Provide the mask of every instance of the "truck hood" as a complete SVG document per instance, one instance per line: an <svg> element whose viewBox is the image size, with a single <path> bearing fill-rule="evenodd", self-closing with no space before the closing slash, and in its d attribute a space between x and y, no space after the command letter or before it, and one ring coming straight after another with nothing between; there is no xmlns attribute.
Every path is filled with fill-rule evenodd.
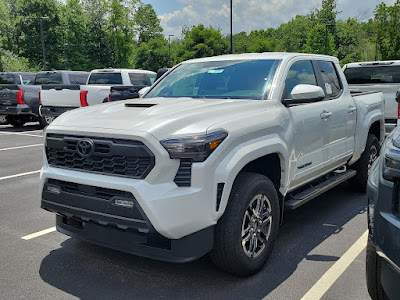
<svg viewBox="0 0 400 300"><path fill-rule="evenodd" d="M205 133L209 127L218 123L240 116L265 110L267 101L257 100L202 99L182 98L150 98L148 99L132 100L116 102L91 106L73 110L64 114L55 120L49 127L50 131L53 126L60 130L60 127L77 127L87 131L91 128L98 128L129 131L143 131L149 133L160 140L176 135L188 135L196 133Z"/></svg>

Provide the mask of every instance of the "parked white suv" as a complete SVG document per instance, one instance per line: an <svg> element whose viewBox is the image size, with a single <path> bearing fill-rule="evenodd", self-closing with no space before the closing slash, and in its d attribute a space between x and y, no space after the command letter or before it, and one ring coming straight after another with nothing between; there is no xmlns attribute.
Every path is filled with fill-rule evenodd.
<svg viewBox="0 0 400 300"><path fill-rule="evenodd" d="M264 264L272 251L284 209L294 209L342 182L351 178L355 187L365 190L369 168L379 152L380 143L384 137L383 98L381 93L360 94L352 97L337 59L329 56L285 53L265 53L220 56L183 62L161 79L139 100L118 102L71 111L56 119L45 131L45 159L41 174L42 208L57 213L57 230L74 237L142 256L174 262L192 261L210 252L214 262L224 270L241 275L256 273Z"/></svg>

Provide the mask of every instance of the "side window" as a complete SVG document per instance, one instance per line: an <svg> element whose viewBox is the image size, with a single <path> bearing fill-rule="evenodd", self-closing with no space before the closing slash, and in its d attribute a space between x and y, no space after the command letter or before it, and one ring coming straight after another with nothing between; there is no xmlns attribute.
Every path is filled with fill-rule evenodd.
<svg viewBox="0 0 400 300"><path fill-rule="evenodd" d="M342 89L341 83L335 67L333 63L328 61L317 61L317 63L321 73L321 77L323 82L323 88L325 92L327 98L335 98L341 93Z"/></svg>
<svg viewBox="0 0 400 300"><path fill-rule="evenodd" d="M70 83L73 84L85 85L87 80L88 75L82 74L71 74L67 75L69 76Z"/></svg>
<svg viewBox="0 0 400 300"><path fill-rule="evenodd" d="M139 73L129 73L130 80L132 85L137 86L151 86L152 83L149 76L147 74Z"/></svg>
<svg viewBox="0 0 400 300"><path fill-rule="evenodd" d="M304 61L299 61L294 63L289 70L287 77L285 81L285 87L283 97L285 99L291 99L291 93L293 89L296 85L301 84L317 85L317 82L315 74L312 63L309 59Z"/></svg>

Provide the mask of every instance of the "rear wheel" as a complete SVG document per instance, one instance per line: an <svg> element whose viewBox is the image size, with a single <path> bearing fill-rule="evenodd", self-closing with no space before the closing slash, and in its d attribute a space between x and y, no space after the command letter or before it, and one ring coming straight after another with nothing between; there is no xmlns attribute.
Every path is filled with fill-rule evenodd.
<svg viewBox="0 0 400 300"><path fill-rule="evenodd" d="M236 179L230 196L228 205L224 214L219 221L216 227L215 232L214 248L210 254L213 261L216 265L225 271L242 276L247 276L255 273L261 269L270 255L277 236L279 225L279 203L277 193L273 184L268 178L260 174L248 173L240 173Z"/></svg>
<svg viewBox="0 0 400 300"><path fill-rule="evenodd" d="M39 122L41 127L44 128L54 121L55 117L49 116L45 116L43 117L39 117Z"/></svg>
<svg viewBox="0 0 400 300"><path fill-rule="evenodd" d="M7 122L13 126L16 127L21 127L26 123L26 119L22 116L7 115Z"/></svg>
<svg viewBox="0 0 400 300"><path fill-rule="evenodd" d="M384 300L386 299L384 291L381 284L381 259L376 252L375 247L369 237L368 240L366 255L366 275L368 292L373 300Z"/></svg>
<svg viewBox="0 0 400 300"><path fill-rule="evenodd" d="M0 124L7 124L7 117L4 115L0 115Z"/></svg>
<svg viewBox="0 0 400 300"><path fill-rule="evenodd" d="M350 181L352 187L361 192L365 192L367 184L369 173L373 163L379 157L380 147L379 142L376 136L370 133L368 136L366 147L359 160L352 167L358 172Z"/></svg>

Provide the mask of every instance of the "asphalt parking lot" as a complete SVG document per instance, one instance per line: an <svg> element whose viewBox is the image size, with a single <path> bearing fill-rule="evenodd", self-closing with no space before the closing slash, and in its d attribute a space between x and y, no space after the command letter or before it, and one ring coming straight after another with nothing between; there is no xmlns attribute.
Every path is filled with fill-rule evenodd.
<svg viewBox="0 0 400 300"><path fill-rule="evenodd" d="M40 209L39 174L43 157L42 131L35 124L29 124L19 129L0 124L0 197L1 201L0 218L0 299L149 299L159 298L170 299L360 299L369 299L365 279L365 253L367 224L366 211L366 195L353 192L344 184L292 212L286 213L284 223L280 229L278 241L268 263L260 273L248 278L240 278L222 272L215 268L206 256L190 264L173 264L155 261L130 255L69 238L54 230L55 218L53 214Z"/></svg>

